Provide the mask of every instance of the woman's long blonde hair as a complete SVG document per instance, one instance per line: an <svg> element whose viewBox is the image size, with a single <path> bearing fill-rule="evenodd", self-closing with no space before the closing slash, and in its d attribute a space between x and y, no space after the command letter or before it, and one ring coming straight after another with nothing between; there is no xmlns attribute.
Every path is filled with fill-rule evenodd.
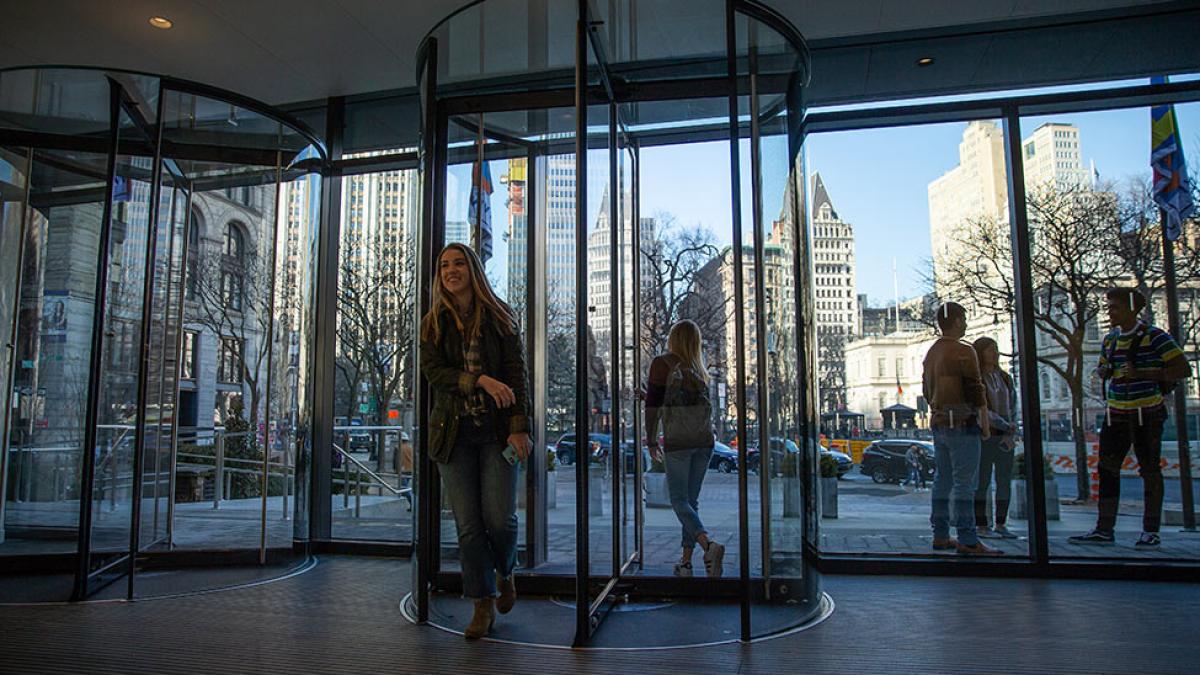
<svg viewBox="0 0 1200 675"><path fill-rule="evenodd" d="M421 340L438 343L441 337L441 327L438 317L443 310L448 311L466 340L478 335L483 321L484 311L490 312L502 334L508 335L516 332L516 318L507 305L497 297L486 277L482 263L476 253L469 246L456 242L445 246L437 257L432 281L431 306L421 321ZM468 262L470 282L474 298L472 314L465 325L459 316L449 292L443 287L440 276L441 262L446 253L453 249L461 251Z"/></svg>
<svg viewBox="0 0 1200 675"><path fill-rule="evenodd" d="M703 353L701 334L697 325L689 320L682 320L675 323L670 330L667 343L668 351L677 356L690 367L707 383L709 379Z"/></svg>

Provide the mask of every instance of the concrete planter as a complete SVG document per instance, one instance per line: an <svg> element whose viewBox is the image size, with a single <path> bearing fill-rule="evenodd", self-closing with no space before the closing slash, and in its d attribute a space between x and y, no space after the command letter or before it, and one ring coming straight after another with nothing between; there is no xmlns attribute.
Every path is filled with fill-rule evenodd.
<svg viewBox="0 0 1200 675"><path fill-rule="evenodd" d="M838 518L838 500L837 496L838 484L836 477L822 477L820 480L821 514L822 518Z"/></svg>
<svg viewBox="0 0 1200 675"><path fill-rule="evenodd" d="M1012 489L1012 499L1010 509L1010 518L1027 520L1030 512L1027 501L1027 487L1024 479L1014 479ZM1058 484L1054 479L1045 481L1047 520L1061 520L1061 511L1058 488Z"/></svg>
<svg viewBox="0 0 1200 675"><path fill-rule="evenodd" d="M802 511L801 482L799 478L793 477L785 477L783 480L783 517L799 517ZM836 502L835 507L836 512Z"/></svg>
<svg viewBox="0 0 1200 675"><path fill-rule="evenodd" d="M646 506L651 507L671 508L671 503L665 473L644 473L645 484Z"/></svg>
<svg viewBox="0 0 1200 675"><path fill-rule="evenodd" d="M604 494L609 492L608 481L605 476L605 467L601 465L588 465L588 515L593 518L602 516L607 513L605 506Z"/></svg>
<svg viewBox="0 0 1200 675"><path fill-rule="evenodd" d="M527 496L526 483L526 472L528 462L518 464L517 493L517 508L521 509L526 507ZM546 499L548 509L553 509L557 507L557 470L552 470L547 472L546 477L546 484L545 488L547 492Z"/></svg>

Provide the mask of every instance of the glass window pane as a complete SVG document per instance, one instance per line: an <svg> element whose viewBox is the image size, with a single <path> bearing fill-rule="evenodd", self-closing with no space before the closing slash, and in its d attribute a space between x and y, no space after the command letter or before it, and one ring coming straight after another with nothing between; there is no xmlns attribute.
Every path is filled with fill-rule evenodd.
<svg viewBox="0 0 1200 675"><path fill-rule="evenodd" d="M1131 354L1139 370L1172 369L1195 357L1196 222L1185 218L1173 248L1182 341L1176 342L1160 331L1169 330L1162 219L1151 169L1151 145L1171 140L1152 136L1151 109L1140 108L1022 118L1021 127L1028 219L1034 246L1030 255L1033 268L1042 416L1040 427L1049 476L1045 484L1051 556L1067 558L1200 558L1200 549L1176 528L1182 521L1181 456L1174 394L1164 396L1161 384L1126 374ZM1200 104L1174 105L1177 140L1194 157ZM1095 546L1097 537L1079 537L1094 529L1116 538L1112 545ZM1185 393L1195 391L1194 379L1178 383ZM1141 535L1158 532L1160 544ZM1140 337L1138 326L1146 326L1147 337Z"/></svg>
<svg viewBox="0 0 1200 675"><path fill-rule="evenodd" d="M367 173L342 178L343 201L340 220L334 404L336 418L333 457L333 537L385 541L412 541L411 497L407 491L412 477L414 368L417 328L415 321L418 284L416 271L420 186L416 170Z"/></svg>
<svg viewBox="0 0 1200 675"><path fill-rule="evenodd" d="M960 537L965 545L980 541L1008 556L1027 556L1027 523L1013 502L1024 484L1013 482L1014 457L1022 453L1016 384L1020 377L1015 359L1014 304L1003 133L997 121L979 121L809 135L806 139L808 206L815 283L812 301L816 320L823 458L829 474L838 473L836 506L822 496L821 547L828 552L886 555L955 553L953 549L934 548L934 539ZM990 439L981 441L978 423L968 422L979 394L942 393L936 401L927 400L922 381L945 358L943 350L956 350L977 368L985 345L990 356L973 390L984 384L992 408L1001 418L989 422ZM938 307L953 301L966 312L961 334L939 327ZM977 465L978 480L955 487L951 478L954 464ZM952 336L972 349L960 348L940 335ZM864 153L876 158L865 164L852 161Z"/></svg>

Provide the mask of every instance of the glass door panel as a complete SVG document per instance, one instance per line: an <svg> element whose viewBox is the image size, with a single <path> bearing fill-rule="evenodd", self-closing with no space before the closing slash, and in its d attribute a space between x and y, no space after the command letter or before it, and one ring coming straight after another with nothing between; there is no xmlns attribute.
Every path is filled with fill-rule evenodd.
<svg viewBox="0 0 1200 675"><path fill-rule="evenodd" d="M23 229L23 258L18 271L20 288L16 318L7 446L7 489L4 496L5 553L67 553L77 551L81 486L80 482L91 353L96 265L96 244L103 221L106 155L57 151L34 151L30 171L30 196Z"/></svg>
<svg viewBox="0 0 1200 675"><path fill-rule="evenodd" d="M10 452L9 447L9 426L13 417L11 399L14 395L9 385L14 364L16 318L18 314L22 245L29 187L30 153L28 149L16 149L0 148L0 270L5 270L0 276L0 342L6 346L0 350L0 555L14 547L6 546L6 506L8 501Z"/></svg>
<svg viewBox="0 0 1200 675"><path fill-rule="evenodd" d="M116 154L113 160L113 176L109 187L107 259L100 262L107 267L101 307L103 332L97 370L92 375L95 380L95 438L89 530L82 534L90 539L87 567L91 591L125 572L124 566L114 566L130 553L135 474L137 400L145 277L153 271L145 269L146 252L149 241L153 157L145 153L149 137L122 106L118 113Z"/></svg>

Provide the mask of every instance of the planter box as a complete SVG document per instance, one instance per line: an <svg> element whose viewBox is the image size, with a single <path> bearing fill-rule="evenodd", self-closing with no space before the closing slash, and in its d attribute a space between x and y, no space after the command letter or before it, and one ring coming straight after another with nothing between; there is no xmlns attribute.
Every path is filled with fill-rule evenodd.
<svg viewBox="0 0 1200 675"><path fill-rule="evenodd" d="M651 507L671 508L671 503L665 473L644 473L645 486L646 506Z"/></svg>
<svg viewBox="0 0 1200 675"><path fill-rule="evenodd" d="M822 518L838 518L838 499L837 495L838 487L837 477L822 477L820 480L821 514Z"/></svg>
<svg viewBox="0 0 1200 675"><path fill-rule="evenodd" d="M557 508L557 485L558 475L556 470L551 470L546 473L546 483L545 488L547 492L546 496L547 508L552 509ZM526 498L527 494L526 485L526 469L528 462L518 464L517 493L517 508L521 509L526 507Z"/></svg>
<svg viewBox="0 0 1200 675"><path fill-rule="evenodd" d="M604 494L610 491L608 484L611 478L606 478L605 466L599 465L589 465L587 478L588 482L588 515L593 518L602 516L606 514Z"/></svg>
<svg viewBox="0 0 1200 675"><path fill-rule="evenodd" d="M785 477L783 480L783 517L799 517L802 511L801 482L799 478L791 477Z"/></svg>
<svg viewBox="0 0 1200 675"><path fill-rule="evenodd" d="M1027 491L1025 479L1014 479L1012 489L1012 499L1010 509L1010 518L1027 520L1029 516L1029 510L1027 502ZM1061 520L1061 511L1057 481L1053 480L1045 481L1047 520Z"/></svg>

